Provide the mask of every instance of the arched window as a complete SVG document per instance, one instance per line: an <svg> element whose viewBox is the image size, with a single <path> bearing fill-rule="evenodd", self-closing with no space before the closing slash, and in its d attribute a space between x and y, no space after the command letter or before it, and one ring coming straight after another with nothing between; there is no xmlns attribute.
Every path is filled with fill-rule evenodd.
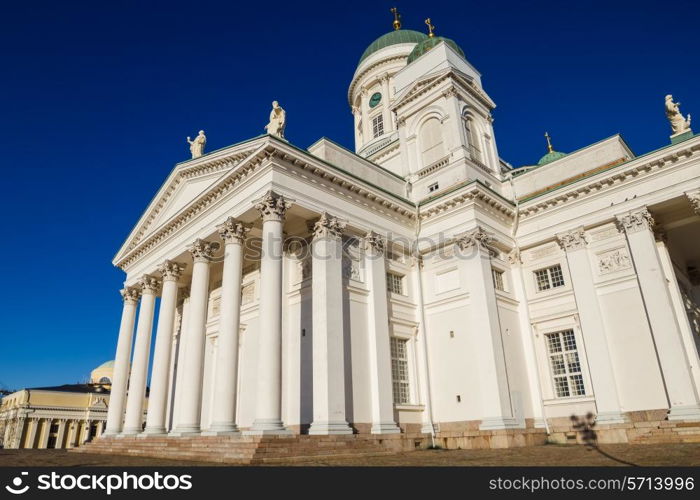
<svg viewBox="0 0 700 500"><path fill-rule="evenodd" d="M443 140L441 122L436 118L429 118L423 125L420 131L420 145L423 165L427 166L441 159L445 156L445 150Z"/></svg>
<svg viewBox="0 0 700 500"><path fill-rule="evenodd" d="M476 161L483 164L484 163L481 142L479 137L479 133L473 119L472 115L465 111L463 115L464 124L466 132L470 156L472 160Z"/></svg>
<svg viewBox="0 0 700 500"><path fill-rule="evenodd" d="M107 377L101 377L98 383L101 384L111 384L111 380Z"/></svg>

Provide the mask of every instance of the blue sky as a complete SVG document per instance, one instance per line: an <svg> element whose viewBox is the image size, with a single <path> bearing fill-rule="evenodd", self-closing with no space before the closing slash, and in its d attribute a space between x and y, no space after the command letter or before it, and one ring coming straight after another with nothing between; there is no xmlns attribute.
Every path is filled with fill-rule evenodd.
<svg viewBox="0 0 700 500"><path fill-rule="evenodd" d="M347 88L361 53L374 39L391 30L390 7L398 3L405 28L424 30L423 19L431 16L438 34L454 39L483 76L484 88L499 106L494 113L496 140L502 157L516 166L535 163L546 151L543 133L548 130L558 151L571 151L619 132L638 155L667 144L670 131L663 112L663 96L671 92L682 104L682 111L700 114L700 68L695 25L700 9L693 1L657 2L477 2L356 0L339 10L333 2L268 2L15 2L4 5L0 28L1 73L0 82L0 195L3 241L0 252L3 285L0 289L0 387L16 388L76 382L101 363L113 357L121 308L118 292L124 275L110 264L113 256L174 164L189 157L185 137L205 129L210 151L262 133L272 99L278 99L288 112L287 138L302 148L324 135L352 149L352 118L346 101Z"/></svg>

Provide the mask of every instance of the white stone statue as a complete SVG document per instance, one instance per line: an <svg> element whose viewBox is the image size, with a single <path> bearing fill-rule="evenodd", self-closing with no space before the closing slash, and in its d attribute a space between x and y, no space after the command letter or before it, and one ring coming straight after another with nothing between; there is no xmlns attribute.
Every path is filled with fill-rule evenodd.
<svg viewBox="0 0 700 500"><path fill-rule="evenodd" d="M268 134L276 136L280 138L284 138L284 131L286 123L286 114L283 108L279 105L277 101L272 101L272 109L270 116L269 123L264 127Z"/></svg>
<svg viewBox="0 0 700 500"><path fill-rule="evenodd" d="M197 137L193 141L188 135L187 140L190 145L190 149L193 160L194 159L202 156L204 152L204 148L206 144L206 137L203 130L200 130Z"/></svg>
<svg viewBox="0 0 700 500"><path fill-rule="evenodd" d="M679 109L681 103L673 103L673 96L669 94L665 98L665 109L667 118L671 125L673 135L680 134L690 130L691 117L689 113L686 120L681 113Z"/></svg>

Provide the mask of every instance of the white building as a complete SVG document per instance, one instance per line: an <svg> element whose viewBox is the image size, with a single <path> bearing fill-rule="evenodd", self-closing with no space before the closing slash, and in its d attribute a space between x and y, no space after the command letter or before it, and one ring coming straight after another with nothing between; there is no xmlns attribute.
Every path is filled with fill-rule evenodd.
<svg viewBox="0 0 700 500"><path fill-rule="evenodd" d="M508 436L500 445L521 445L545 438L566 439L571 415L595 414L600 435L611 441L634 441L644 436L636 422L671 433L700 419L700 274L700 138L687 131L664 148L636 157L618 134L566 155L552 150L536 165L515 170L499 157L491 115L495 105L482 85L481 76L454 41L400 29L380 37L365 51L350 83L348 98L354 117L355 153L323 138L305 150L273 135L259 136L176 165L113 260L125 272L124 305L106 433L129 435L144 433L176 436L244 431L251 434L434 433L449 446L485 438ZM152 371L147 417L142 406L150 367ZM152 368L148 365L151 336L156 335ZM161 301L156 328L152 327L156 299Z"/></svg>

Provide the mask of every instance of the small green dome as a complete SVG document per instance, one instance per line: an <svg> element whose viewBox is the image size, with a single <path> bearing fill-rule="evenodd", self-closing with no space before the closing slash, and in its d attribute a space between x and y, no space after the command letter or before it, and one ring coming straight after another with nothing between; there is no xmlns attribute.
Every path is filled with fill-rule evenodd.
<svg viewBox="0 0 700 500"><path fill-rule="evenodd" d="M360 59L360 63L372 54L386 47L393 45L407 43L418 43L428 39L427 35L416 31L399 29L388 33L378 38L367 47Z"/></svg>
<svg viewBox="0 0 700 500"><path fill-rule="evenodd" d="M549 152L540 159L537 164L539 166L545 165L549 163L553 162L566 156L566 153L554 151Z"/></svg>
<svg viewBox="0 0 700 500"><path fill-rule="evenodd" d="M424 40L417 44L409 55L406 63L409 64L422 55L443 41L457 52L461 57L465 58L465 55L463 51L453 40L447 38L436 36L438 37L428 37L426 36Z"/></svg>

